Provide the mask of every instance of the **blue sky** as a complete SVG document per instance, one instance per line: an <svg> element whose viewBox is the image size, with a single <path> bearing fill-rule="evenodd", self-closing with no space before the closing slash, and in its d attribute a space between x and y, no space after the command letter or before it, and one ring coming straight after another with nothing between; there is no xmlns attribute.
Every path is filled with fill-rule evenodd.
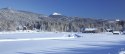
<svg viewBox="0 0 125 54"><path fill-rule="evenodd" d="M48 15L54 12L58 12L64 15L69 16L76 16L90 18L100 18L113 19L117 18L124 19L125 17L125 0L0 0L0 8L10 7L11 8L21 10L29 11L33 12L40 13Z"/></svg>

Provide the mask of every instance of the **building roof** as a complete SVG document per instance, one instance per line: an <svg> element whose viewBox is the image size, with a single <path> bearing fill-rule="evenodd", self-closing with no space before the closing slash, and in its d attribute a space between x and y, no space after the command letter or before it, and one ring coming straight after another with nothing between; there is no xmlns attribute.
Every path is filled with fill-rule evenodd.
<svg viewBox="0 0 125 54"><path fill-rule="evenodd" d="M93 31L97 30L97 28L85 28L85 31Z"/></svg>

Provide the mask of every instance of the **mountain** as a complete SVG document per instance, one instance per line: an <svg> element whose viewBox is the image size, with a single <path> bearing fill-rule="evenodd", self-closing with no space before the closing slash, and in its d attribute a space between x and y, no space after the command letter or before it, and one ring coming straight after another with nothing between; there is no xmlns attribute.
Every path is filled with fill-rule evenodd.
<svg viewBox="0 0 125 54"><path fill-rule="evenodd" d="M51 15L62 15L62 14L55 12Z"/></svg>
<svg viewBox="0 0 125 54"><path fill-rule="evenodd" d="M31 12L19 10L17 10L10 8L4 8L0 9L0 31L8 31L23 30L27 29L29 30L33 30L35 29L43 31L53 31L68 32L80 32L82 28L92 28L97 27L95 28L100 28L100 30L101 32L101 29L106 28L114 28L116 26L115 23L111 23L109 24L108 20L98 19L87 18L75 17L71 17L63 15L59 13L56 13L56 12L48 16L47 16L43 14L39 14ZM104 25L106 26L103 26Z"/></svg>
<svg viewBox="0 0 125 54"><path fill-rule="evenodd" d="M0 9L0 22L1 22L0 27L1 30L15 30L15 27L22 25L21 26L25 26L28 22L29 24L35 23L36 21L39 21L39 17L44 17L44 15L41 14L36 14L37 13L27 12L27 11L15 10L16 9L2 8L2 9ZM12 29L12 28L10 28L11 26L14 26L14 28ZM9 27L9 28L8 27Z"/></svg>

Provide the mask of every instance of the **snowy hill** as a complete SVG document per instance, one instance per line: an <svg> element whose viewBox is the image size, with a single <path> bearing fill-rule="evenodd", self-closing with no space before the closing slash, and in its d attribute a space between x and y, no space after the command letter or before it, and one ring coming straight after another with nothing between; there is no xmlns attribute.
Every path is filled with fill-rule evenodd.
<svg viewBox="0 0 125 54"><path fill-rule="evenodd" d="M90 28L88 27L92 28L90 27L95 28L100 28L100 32L102 32L101 28L102 29L104 30L104 28L111 28L119 30L118 29L122 27L118 27L117 29L116 24L118 22L113 21L112 23L107 20L103 20L102 18L102 20L89 18L73 17L63 15L59 13L56 13L56 12L48 16L47 16L43 14L39 14L27 11L18 10L10 8L4 8L0 9L0 31L8 31L23 30L35 30L35 29L43 31L50 31L57 32L55 31L64 32L80 32L81 30L81 28ZM125 22L122 23L124 24ZM121 25L123 26L125 25Z"/></svg>

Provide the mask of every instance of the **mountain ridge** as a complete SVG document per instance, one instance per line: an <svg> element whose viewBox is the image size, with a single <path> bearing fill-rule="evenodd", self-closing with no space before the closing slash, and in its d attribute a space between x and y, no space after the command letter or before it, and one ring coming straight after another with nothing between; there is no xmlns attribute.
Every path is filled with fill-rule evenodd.
<svg viewBox="0 0 125 54"><path fill-rule="evenodd" d="M20 30L24 30L24 27L26 27L25 29L29 30L33 30L35 29L43 31L54 31L69 32L80 32L81 30L81 28L95 28L93 27L103 29L102 22L106 23L105 24L105 25L109 25L107 21L109 20L107 20L101 19L103 20L89 18L73 17L65 16L61 14L52 15L47 16L43 14L39 14L31 12L21 10L17 10L9 8L3 8L1 9L0 10L0 31L11 31ZM105 28L110 28L107 26L105 26ZM110 24L114 26L116 25ZM113 28L112 26L111 28Z"/></svg>

